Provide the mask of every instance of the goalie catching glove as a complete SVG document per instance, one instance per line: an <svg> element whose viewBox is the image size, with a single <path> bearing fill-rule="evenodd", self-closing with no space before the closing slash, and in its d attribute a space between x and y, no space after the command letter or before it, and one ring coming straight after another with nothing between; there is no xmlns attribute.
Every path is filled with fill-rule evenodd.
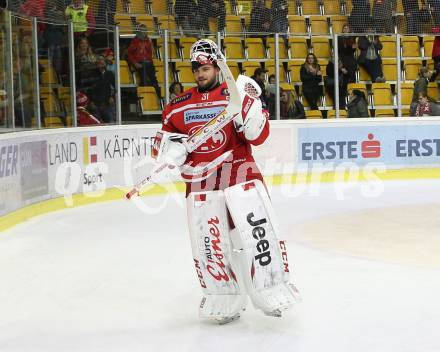
<svg viewBox="0 0 440 352"><path fill-rule="evenodd" d="M258 138L263 130L267 120L266 114L263 112L261 100L259 98L262 92L258 84L252 79L243 75L239 75L236 82L242 103L242 108L241 115L237 116L234 121L237 131L242 132L247 140L252 141Z"/></svg>
<svg viewBox="0 0 440 352"><path fill-rule="evenodd" d="M175 166L181 166L185 163L188 153L184 143L189 137L185 134L175 133L171 133L164 131L159 131L156 135L152 150L152 157L157 161L163 163L169 164Z"/></svg>

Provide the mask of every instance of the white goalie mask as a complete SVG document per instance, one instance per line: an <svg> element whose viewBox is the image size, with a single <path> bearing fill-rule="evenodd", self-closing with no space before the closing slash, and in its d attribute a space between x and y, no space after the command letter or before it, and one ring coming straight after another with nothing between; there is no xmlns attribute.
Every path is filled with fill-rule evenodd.
<svg viewBox="0 0 440 352"><path fill-rule="evenodd" d="M190 54L191 62L200 65L211 64L215 64L219 58L224 59L216 43L209 39L201 39L193 44L190 50Z"/></svg>

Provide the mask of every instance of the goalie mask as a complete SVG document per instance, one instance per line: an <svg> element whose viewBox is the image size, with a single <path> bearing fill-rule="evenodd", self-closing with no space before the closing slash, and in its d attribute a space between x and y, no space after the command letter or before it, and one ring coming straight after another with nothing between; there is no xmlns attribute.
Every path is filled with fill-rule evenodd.
<svg viewBox="0 0 440 352"><path fill-rule="evenodd" d="M211 65L217 66L216 62L220 53L219 49L216 43L211 40L207 39L201 39L193 44L190 50L190 56L193 70L197 69L201 66L208 64L213 64Z"/></svg>

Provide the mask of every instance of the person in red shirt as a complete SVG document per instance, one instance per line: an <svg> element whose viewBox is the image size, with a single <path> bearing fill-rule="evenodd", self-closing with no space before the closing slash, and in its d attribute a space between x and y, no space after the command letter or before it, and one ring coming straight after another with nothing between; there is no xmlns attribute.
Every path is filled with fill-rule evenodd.
<svg viewBox="0 0 440 352"><path fill-rule="evenodd" d="M294 303L296 290L288 280L288 268L284 242L277 239L276 223L261 173L252 155L252 147L264 143L269 135L269 116L258 97L261 90L256 82L249 78L241 76L234 87L228 87L227 83L219 80L220 69L216 60L219 56L216 44L209 40L203 39L196 42L191 49L191 62L194 76L197 86L184 92L171 101L164 109L162 128L158 133L153 147L153 151L157 161L179 167L186 186L188 221L194 261L198 278L204 294L199 310L201 318L214 319L222 325L238 318L245 307L249 295L254 306L268 316L281 317L281 311L288 309ZM183 142L197 130L218 115L229 104L230 96L229 91L237 88L242 103L237 108L241 113L195 150L189 154ZM246 81L258 94L248 94L251 90L242 89L241 83ZM241 253L236 262L233 256L233 247ZM235 104L235 96L231 104Z"/></svg>
<svg viewBox="0 0 440 352"><path fill-rule="evenodd" d="M147 34L147 29L145 25L140 25L135 38L132 39L128 48L128 60L132 66L136 69L140 77L140 86L147 86L149 82L154 87L159 99L161 98L160 88L157 81L155 68L153 63L152 52L152 43Z"/></svg>

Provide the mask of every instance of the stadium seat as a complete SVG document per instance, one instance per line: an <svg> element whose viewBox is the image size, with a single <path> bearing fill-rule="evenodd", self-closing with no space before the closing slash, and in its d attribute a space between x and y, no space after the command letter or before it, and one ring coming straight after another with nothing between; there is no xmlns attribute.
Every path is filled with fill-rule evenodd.
<svg viewBox="0 0 440 352"><path fill-rule="evenodd" d="M323 1L324 13L326 15L340 15L341 13L341 7L339 1L340 0L325 0Z"/></svg>
<svg viewBox="0 0 440 352"><path fill-rule="evenodd" d="M246 75L246 76L250 77L255 74L254 73L255 69L260 68L261 68L261 66L259 62L253 61L249 61L251 62L243 62L242 65L242 74Z"/></svg>
<svg viewBox="0 0 440 352"><path fill-rule="evenodd" d="M408 81L415 80L418 78L419 70L422 65L422 60L420 59L406 59L404 60L404 64L405 80Z"/></svg>
<svg viewBox="0 0 440 352"><path fill-rule="evenodd" d="M328 37L312 37L311 40L311 45L313 49L313 52L317 58L329 58L331 53Z"/></svg>
<svg viewBox="0 0 440 352"><path fill-rule="evenodd" d="M298 10L298 5L301 3L296 1L288 4L288 15L298 15L300 14Z"/></svg>
<svg viewBox="0 0 440 352"><path fill-rule="evenodd" d="M431 58L432 56L432 50L435 37L433 36L426 36L424 37L423 38L424 56L426 58Z"/></svg>
<svg viewBox="0 0 440 352"><path fill-rule="evenodd" d="M327 113L327 119L332 119L336 118L336 110L328 110ZM347 111L345 110L339 110L339 117L342 118L347 118Z"/></svg>
<svg viewBox="0 0 440 352"><path fill-rule="evenodd" d="M344 12L347 15L351 14L353 7L352 0L346 0L343 2Z"/></svg>
<svg viewBox="0 0 440 352"><path fill-rule="evenodd" d="M241 38L233 37L226 37L224 40L224 52L226 56L227 59L233 59L237 60L244 59L242 44Z"/></svg>
<svg viewBox="0 0 440 352"><path fill-rule="evenodd" d="M262 38L246 38L245 41L245 47L247 55L247 59L257 59L262 60L266 59L265 48L263 43Z"/></svg>
<svg viewBox="0 0 440 352"><path fill-rule="evenodd" d="M289 15L288 17L289 29L290 33L292 33L296 35L301 35L299 34L306 35L307 33L307 28L306 24L305 19L303 16L293 15Z"/></svg>
<svg viewBox="0 0 440 352"><path fill-rule="evenodd" d="M138 96L141 109L142 113L144 114L148 111L154 111L161 110L161 105L158 98L155 90L154 87L146 86L148 87L138 87L137 90L137 96Z"/></svg>
<svg viewBox="0 0 440 352"><path fill-rule="evenodd" d="M414 84L409 82L401 82L401 103L402 107L409 108L409 107L411 103L414 89Z"/></svg>
<svg viewBox="0 0 440 352"><path fill-rule="evenodd" d="M64 114L64 110L58 99L58 98L52 88L46 87L41 87L40 85L40 99L42 103L45 117L54 116L59 116Z"/></svg>
<svg viewBox="0 0 440 352"><path fill-rule="evenodd" d="M120 78L121 86L125 85L132 85L134 84L133 77L132 73L126 60L120 60Z"/></svg>
<svg viewBox="0 0 440 352"><path fill-rule="evenodd" d="M321 14L320 9L320 7L317 0L302 0L301 3L302 14L305 15L319 15Z"/></svg>
<svg viewBox="0 0 440 352"><path fill-rule="evenodd" d="M72 113L71 108L71 102L70 87L58 87L58 95L60 103L63 104L65 113L67 114L71 114Z"/></svg>
<svg viewBox="0 0 440 352"><path fill-rule="evenodd" d="M56 72L54 68L50 64L48 65L43 67L41 74L41 84L48 85L58 85L59 83L58 77Z"/></svg>
<svg viewBox="0 0 440 352"><path fill-rule="evenodd" d="M417 36L402 36L401 40L402 52L402 57L420 57L420 47L419 40Z"/></svg>
<svg viewBox="0 0 440 352"><path fill-rule="evenodd" d="M440 101L440 91L437 83L435 82L432 82L428 83L428 96L438 102Z"/></svg>
<svg viewBox="0 0 440 352"><path fill-rule="evenodd" d="M124 0L117 0L116 3L116 13L124 13L128 12L128 3Z"/></svg>
<svg viewBox="0 0 440 352"><path fill-rule="evenodd" d="M161 60L153 60L153 62L156 74L156 77L159 83L161 84L165 83L165 69L164 62ZM172 71L170 65L168 67L168 82L172 82ZM191 80L194 81L194 80L195 79Z"/></svg>
<svg viewBox="0 0 440 352"><path fill-rule="evenodd" d="M375 117L379 118L384 117L395 117L395 113L393 109L376 109L375 112Z"/></svg>
<svg viewBox="0 0 440 352"><path fill-rule="evenodd" d="M242 16L243 15L250 15L250 14L252 10L252 1L250 0L246 1L238 1L237 4L237 11L238 15Z"/></svg>
<svg viewBox="0 0 440 352"><path fill-rule="evenodd" d="M177 25L175 19L175 17L170 15L160 15L162 16L157 16L157 20L159 27L161 31L167 30L171 32L170 34L172 35L176 35L178 31Z"/></svg>
<svg viewBox="0 0 440 352"><path fill-rule="evenodd" d="M389 107L394 106L393 96L391 91L391 87L389 83L373 83L372 86L372 94L374 107Z"/></svg>
<svg viewBox="0 0 440 352"><path fill-rule="evenodd" d="M324 16L310 16L309 20L310 22L311 30L311 34L314 35L325 35L329 34L329 28L327 20L328 19Z"/></svg>
<svg viewBox="0 0 440 352"><path fill-rule="evenodd" d="M401 116L404 117L409 117L410 115L410 109L405 108L404 110L402 107L401 112Z"/></svg>
<svg viewBox="0 0 440 352"><path fill-rule="evenodd" d="M193 37L182 37L180 40L180 47L182 55L182 59L185 60L190 59L190 49L192 46L197 40L197 38Z"/></svg>
<svg viewBox="0 0 440 352"><path fill-rule="evenodd" d="M396 48L396 37L390 36L380 36L380 42L382 43L383 47L381 51L380 52L380 56L383 58L396 58L397 54Z"/></svg>
<svg viewBox="0 0 440 352"><path fill-rule="evenodd" d="M150 13L155 15L166 14L170 11L168 11L168 6L169 0L164 0L160 1L154 0L136 0L134 1L141 2L146 2L149 8ZM129 1L133 2L133 0Z"/></svg>
<svg viewBox="0 0 440 352"><path fill-rule="evenodd" d="M365 95L365 96L368 100L368 93L366 84L360 83L349 83L347 87L347 92L349 93L354 89L362 91Z"/></svg>
<svg viewBox="0 0 440 352"><path fill-rule="evenodd" d="M127 14L115 14L114 18L115 24L119 26L120 35L121 34L133 34L134 32L133 25L135 21L135 18Z"/></svg>
<svg viewBox="0 0 440 352"><path fill-rule="evenodd" d="M269 57L272 59L276 58L275 57L275 39L273 38L267 38L266 43L269 53ZM279 59L283 60L288 58L287 56L285 42L283 38L279 38Z"/></svg>
<svg viewBox="0 0 440 352"><path fill-rule="evenodd" d="M318 64L320 65L320 69L322 73L322 76L325 77L327 76L326 69L327 66L329 62L329 59L327 58L318 58Z"/></svg>
<svg viewBox="0 0 440 352"><path fill-rule="evenodd" d="M305 111L306 119L323 119L321 111L317 110L307 110Z"/></svg>
<svg viewBox="0 0 440 352"><path fill-rule="evenodd" d="M391 82L395 83L397 80L397 59L386 58L382 60L382 64L383 72L385 78L387 82Z"/></svg>
<svg viewBox="0 0 440 352"><path fill-rule="evenodd" d="M232 6L230 1L225 1L225 5L226 15L231 15L235 14L235 12L233 6Z"/></svg>
<svg viewBox="0 0 440 352"><path fill-rule="evenodd" d="M363 82L371 82L371 78L370 76L363 65L359 65L358 67L358 71L359 77L358 81Z"/></svg>
<svg viewBox="0 0 440 352"><path fill-rule="evenodd" d="M145 0L131 0L127 1L129 8L129 12L133 14L145 14L149 13L147 10L147 5ZM159 1L161 3L165 1Z"/></svg>
<svg viewBox="0 0 440 352"><path fill-rule="evenodd" d="M51 117L45 117L44 120L44 127L49 128L60 128L65 127L60 117L53 116Z"/></svg>
<svg viewBox="0 0 440 352"><path fill-rule="evenodd" d="M240 70L237 62L235 61L229 61L227 62L229 69L230 67L231 73L232 73L234 78L237 79L238 75L240 74Z"/></svg>
<svg viewBox="0 0 440 352"><path fill-rule="evenodd" d="M179 59L180 57L178 53L177 46L175 40L171 39L169 39L168 44L168 55L169 59L174 60ZM163 38L158 38L157 40L157 44L159 51L161 60L165 58L164 51L164 42Z"/></svg>
<svg viewBox="0 0 440 352"><path fill-rule="evenodd" d="M267 75L269 76L273 74L275 74L275 62L271 61L267 61L265 64L265 68L267 71ZM280 63L279 68L280 80L281 82L285 80L285 72L284 67L282 63Z"/></svg>
<svg viewBox="0 0 440 352"><path fill-rule="evenodd" d="M136 15L136 20L135 29L137 29L139 25L145 25L149 34L154 34L157 32L156 27L156 25L153 16L147 14L144 14L140 15Z"/></svg>
<svg viewBox="0 0 440 352"><path fill-rule="evenodd" d="M338 15L336 16L331 16L331 23L332 33L338 33L336 34L342 33L343 26L348 23L348 16Z"/></svg>
<svg viewBox="0 0 440 352"><path fill-rule="evenodd" d="M290 54L291 59L300 59L305 60L306 57L308 53L308 49L307 42L305 38L288 38L288 43L290 51L291 56Z"/></svg>
<svg viewBox="0 0 440 352"><path fill-rule="evenodd" d="M194 77L193 75L191 63L187 61L182 61L184 62L176 62L176 70L178 78L178 81L182 83L194 83Z"/></svg>
<svg viewBox="0 0 440 352"><path fill-rule="evenodd" d="M304 64L304 60L290 60L288 63L288 69L291 83L298 84L302 83L300 77L300 69L302 64Z"/></svg>
<svg viewBox="0 0 440 352"><path fill-rule="evenodd" d="M241 17L233 15L228 15L226 16L225 29L226 33L231 34L236 34L241 33L243 29L242 28Z"/></svg>
<svg viewBox="0 0 440 352"><path fill-rule="evenodd" d="M296 95L295 88L293 85L285 82L280 82L280 89L287 91L291 91L292 92Z"/></svg>

